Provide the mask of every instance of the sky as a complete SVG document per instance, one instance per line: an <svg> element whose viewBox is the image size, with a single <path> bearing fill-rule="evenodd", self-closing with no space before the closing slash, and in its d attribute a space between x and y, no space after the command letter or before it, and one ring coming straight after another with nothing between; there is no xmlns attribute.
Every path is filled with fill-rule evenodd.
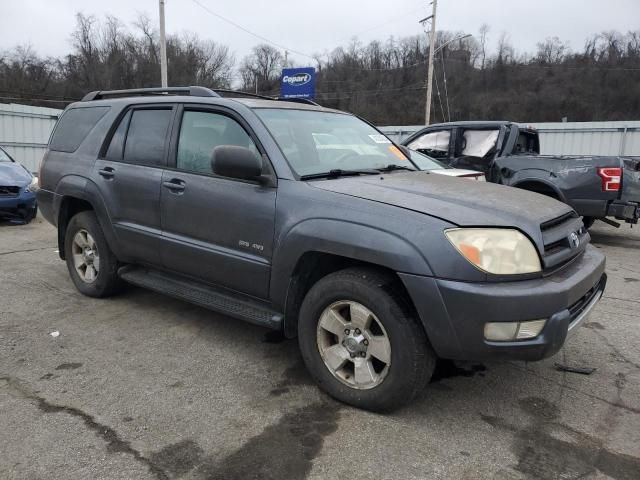
<svg viewBox="0 0 640 480"><path fill-rule="evenodd" d="M195 31L200 37L228 45L239 61L261 40L211 14L216 13L255 33L291 50L289 58L299 65L312 62L305 55L328 52L340 45L345 45L356 35L363 43L376 39L385 40L391 36L399 37L424 33L417 21L431 13L430 1L420 0L322 0L315 2L299 0L272 0L268 2L257 0L166 0L166 24L169 35ZM573 49L580 50L589 35L606 30L630 31L640 29L640 0L438 0L437 30L462 31L476 35L483 22L490 26L489 41L495 44L502 32L506 32L517 51L535 52L536 43L548 37L557 36L568 42ZM47 56L62 56L70 51L70 34L75 24L75 13L80 12L101 18L110 13L130 25L140 13L147 13L154 22L158 22L158 0L0 0L0 53L17 45L31 45L37 53Z"/></svg>

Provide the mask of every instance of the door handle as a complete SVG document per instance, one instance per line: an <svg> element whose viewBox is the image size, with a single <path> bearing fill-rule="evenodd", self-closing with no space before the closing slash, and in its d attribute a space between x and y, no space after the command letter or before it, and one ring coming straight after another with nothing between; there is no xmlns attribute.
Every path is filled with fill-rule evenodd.
<svg viewBox="0 0 640 480"><path fill-rule="evenodd" d="M105 167L105 168L98 171L98 174L102 176L103 178L107 179L111 179L115 176L115 172L114 168L110 167Z"/></svg>
<svg viewBox="0 0 640 480"><path fill-rule="evenodd" d="M185 189L185 185L184 181L177 179L172 179L171 181L167 181L163 182L163 186L168 189L175 193L183 192Z"/></svg>

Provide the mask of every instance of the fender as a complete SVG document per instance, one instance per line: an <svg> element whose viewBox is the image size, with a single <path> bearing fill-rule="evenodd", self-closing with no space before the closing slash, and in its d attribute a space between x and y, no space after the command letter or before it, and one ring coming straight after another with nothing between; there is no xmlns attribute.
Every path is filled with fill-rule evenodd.
<svg viewBox="0 0 640 480"><path fill-rule="evenodd" d="M527 169L516 172L509 182L505 182L502 184L518 188L522 188L519 186L527 182L543 184L554 192L559 200L565 203L567 203L566 197L556 184L549 181L548 178L542 178L542 176L549 177L550 172L542 169Z"/></svg>
<svg viewBox="0 0 640 480"><path fill-rule="evenodd" d="M68 175L61 178L56 187L53 202L53 207L54 217L57 223L60 214L63 200L69 197L76 198L85 201L91 205L93 209L110 248L117 258L121 259L120 251L117 240L107 208L97 187L94 183L83 177L72 175ZM63 239L66 232L58 225L58 237L59 255L64 261L64 248Z"/></svg>
<svg viewBox="0 0 640 480"><path fill-rule="evenodd" d="M291 278L300 258L307 252L317 252L335 255L366 262L388 268L394 271L428 276L432 276L432 270L426 259L417 247L394 233L366 225L341 220L322 218L316 218L303 221L295 225L282 236L278 244L273 257L270 296L274 305L280 308L284 307Z"/></svg>

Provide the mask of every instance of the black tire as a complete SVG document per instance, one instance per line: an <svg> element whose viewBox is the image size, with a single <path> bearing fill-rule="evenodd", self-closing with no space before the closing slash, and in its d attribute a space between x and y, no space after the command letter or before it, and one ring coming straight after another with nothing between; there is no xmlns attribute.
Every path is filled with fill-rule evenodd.
<svg viewBox="0 0 640 480"><path fill-rule="evenodd" d="M101 298L111 296L121 288L122 282L116 273L119 265L105 238L101 228L93 211L84 211L77 214L69 221L65 237L65 255L67 267L72 280L77 289L86 296ZM88 232L94 239L99 257L99 269L94 280L89 283L81 278L74 265L72 247L75 235L82 230Z"/></svg>
<svg viewBox="0 0 640 480"><path fill-rule="evenodd" d="M426 387L435 367L436 357L418 317L396 277L368 268L349 268L328 275L320 280L310 289L301 306L298 328L299 346L307 368L319 386L335 399L360 408L375 411L389 411L408 403ZM357 302L371 311L386 331L391 347L390 363L386 375L381 382L369 389L363 390L352 387L337 379L325 364L320 353L317 337L318 323L325 308L343 300Z"/></svg>
<svg viewBox="0 0 640 480"><path fill-rule="evenodd" d="M590 217L586 216L584 217L583 218L583 222L585 229L590 229L593 225L596 219L595 217Z"/></svg>
<svg viewBox="0 0 640 480"><path fill-rule="evenodd" d="M25 224L29 223L36 218L38 210L37 203L35 203L33 207L25 214L24 219Z"/></svg>

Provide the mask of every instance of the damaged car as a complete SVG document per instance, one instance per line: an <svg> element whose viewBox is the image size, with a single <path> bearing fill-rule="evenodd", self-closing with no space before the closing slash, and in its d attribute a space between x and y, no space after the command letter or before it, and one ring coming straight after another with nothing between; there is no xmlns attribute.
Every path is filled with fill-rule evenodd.
<svg viewBox="0 0 640 480"><path fill-rule="evenodd" d="M14 160L5 150L0 147L0 219L5 220L22 223L28 223L36 217L37 213L37 202L35 194L38 184L38 179L25 167Z"/></svg>

